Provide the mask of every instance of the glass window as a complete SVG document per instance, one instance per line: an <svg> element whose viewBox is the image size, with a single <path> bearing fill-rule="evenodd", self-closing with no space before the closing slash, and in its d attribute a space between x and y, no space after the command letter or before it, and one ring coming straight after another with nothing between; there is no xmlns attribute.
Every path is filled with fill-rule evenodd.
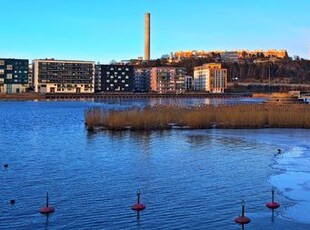
<svg viewBox="0 0 310 230"><path fill-rule="evenodd" d="M6 78L8 79L12 79L12 74L7 74Z"/></svg>
<svg viewBox="0 0 310 230"><path fill-rule="evenodd" d="M0 74L4 74L4 69L0 69Z"/></svg>
<svg viewBox="0 0 310 230"><path fill-rule="evenodd" d="M0 64L2 67L5 63L4 62L4 60L0 60Z"/></svg>

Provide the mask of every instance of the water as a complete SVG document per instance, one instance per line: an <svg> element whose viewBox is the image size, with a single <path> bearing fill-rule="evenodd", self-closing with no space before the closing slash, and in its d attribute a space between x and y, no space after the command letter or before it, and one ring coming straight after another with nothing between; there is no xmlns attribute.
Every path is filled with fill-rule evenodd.
<svg viewBox="0 0 310 230"><path fill-rule="evenodd" d="M0 102L0 162L2 169L0 171L0 229L243 229L233 221L240 213L242 199L246 200L246 215L253 220L245 229L310 229L309 215L310 205L310 170L308 166L310 158L309 130L291 129L229 130L180 130L148 132L102 132L91 135L84 129L84 110L94 106L108 108L152 105L160 103L202 104L207 103L232 103L232 100L222 100L208 101L203 99L169 100L116 100L94 101L22 102ZM142 193L141 201L148 207L140 213L140 220L130 208L136 201L136 191L139 187ZM50 203L57 210L47 218L37 211L45 204L45 193L50 193ZM270 200L272 188L276 189L276 199L282 206L273 213L264 206ZM13 206L8 203L12 198L17 202ZM249 99L241 99L241 103L250 103ZM278 147L282 149L282 154L276 155ZM6 163L10 164L7 170L2 167Z"/></svg>

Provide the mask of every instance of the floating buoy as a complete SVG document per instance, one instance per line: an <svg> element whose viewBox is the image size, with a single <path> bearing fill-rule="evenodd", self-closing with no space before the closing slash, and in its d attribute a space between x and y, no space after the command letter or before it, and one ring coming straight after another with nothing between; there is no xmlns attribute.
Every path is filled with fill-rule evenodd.
<svg viewBox="0 0 310 230"><path fill-rule="evenodd" d="M235 222L239 224L247 224L251 222L251 221L252 220L244 215L245 211L245 203L246 202L242 201L242 215L236 218L235 217Z"/></svg>
<svg viewBox="0 0 310 230"><path fill-rule="evenodd" d="M48 194L47 192L46 201L46 206L40 209L40 213L43 214L48 214L54 212L55 210L53 207L49 206L49 199Z"/></svg>
<svg viewBox="0 0 310 230"><path fill-rule="evenodd" d="M8 164L4 164L3 166L5 169L8 168Z"/></svg>
<svg viewBox="0 0 310 230"><path fill-rule="evenodd" d="M274 190L272 190L272 201L267 203L266 204L267 207L271 209L276 209L280 207L280 204L274 201Z"/></svg>
<svg viewBox="0 0 310 230"><path fill-rule="evenodd" d="M137 204L134 205L130 208L135 211L140 211L146 208L144 204L140 203L140 189L138 189L137 193L137 197L138 201L137 199Z"/></svg>
<svg viewBox="0 0 310 230"><path fill-rule="evenodd" d="M10 204L13 205L15 204L15 200L13 198L11 201L10 199Z"/></svg>

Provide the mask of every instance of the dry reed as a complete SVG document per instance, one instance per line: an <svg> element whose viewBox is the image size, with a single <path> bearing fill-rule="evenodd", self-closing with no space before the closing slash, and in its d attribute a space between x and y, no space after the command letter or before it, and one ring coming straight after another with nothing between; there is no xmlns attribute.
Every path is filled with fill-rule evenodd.
<svg viewBox="0 0 310 230"><path fill-rule="evenodd" d="M185 107L179 106L165 106L147 107L143 109L133 108L121 111L113 110L105 110L98 108L94 108L88 109L85 113L85 122L88 128L91 129L98 127L111 130L121 130L125 129L138 130L152 130L169 129L173 127L179 127L193 129L204 129L213 127L224 128L263 128L267 127L274 128L310 128L310 106L306 104L273 105L261 104L251 104L247 105L232 105L210 106Z"/></svg>

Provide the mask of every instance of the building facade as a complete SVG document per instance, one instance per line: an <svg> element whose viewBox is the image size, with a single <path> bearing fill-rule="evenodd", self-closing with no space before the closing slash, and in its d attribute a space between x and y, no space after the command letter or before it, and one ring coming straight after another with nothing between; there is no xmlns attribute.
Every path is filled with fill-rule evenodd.
<svg viewBox="0 0 310 230"><path fill-rule="evenodd" d="M27 87L28 87L28 67L29 61L26 59L16 59L0 58L0 93L18 93L25 92Z"/></svg>
<svg viewBox="0 0 310 230"><path fill-rule="evenodd" d="M171 67L153 67L152 69L151 67L150 83L150 87L151 91L159 93L184 93L185 91L185 80L186 72L185 68Z"/></svg>
<svg viewBox="0 0 310 230"><path fill-rule="evenodd" d="M133 92L134 88L133 83L134 85L134 71L133 66L127 65L96 65L95 70L96 68L95 79L95 86L96 92Z"/></svg>
<svg viewBox="0 0 310 230"><path fill-rule="evenodd" d="M224 93L224 92L227 87L227 69L225 69L221 68L221 64L213 63L209 63L211 64L206 64L202 66L195 67L194 70L194 90L199 91L205 91L213 93Z"/></svg>
<svg viewBox="0 0 310 230"><path fill-rule="evenodd" d="M237 51L226 51L220 54L220 55L223 62L232 63L237 63L239 62L239 58L238 53Z"/></svg>
<svg viewBox="0 0 310 230"><path fill-rule="evenodd" d="M150 90L150 82L151 68L138 68L134 70L134 92L149 92Z"/></svg>
<svg viewBox="0 0 310 230"><path fill-rule="evenodd" d="M34 91L42 93L94 93L94 85L95 63L90 61L59 60L51 59L38 59L33 61L33 77Z"/></svg>
<svg viewBox="0 0 310 230"><path fill-rule="evenodd" d="M185 89L186 91L190 91L193 90L194 86L194 84L193 77L191 76L185 76Z"/></svg>

